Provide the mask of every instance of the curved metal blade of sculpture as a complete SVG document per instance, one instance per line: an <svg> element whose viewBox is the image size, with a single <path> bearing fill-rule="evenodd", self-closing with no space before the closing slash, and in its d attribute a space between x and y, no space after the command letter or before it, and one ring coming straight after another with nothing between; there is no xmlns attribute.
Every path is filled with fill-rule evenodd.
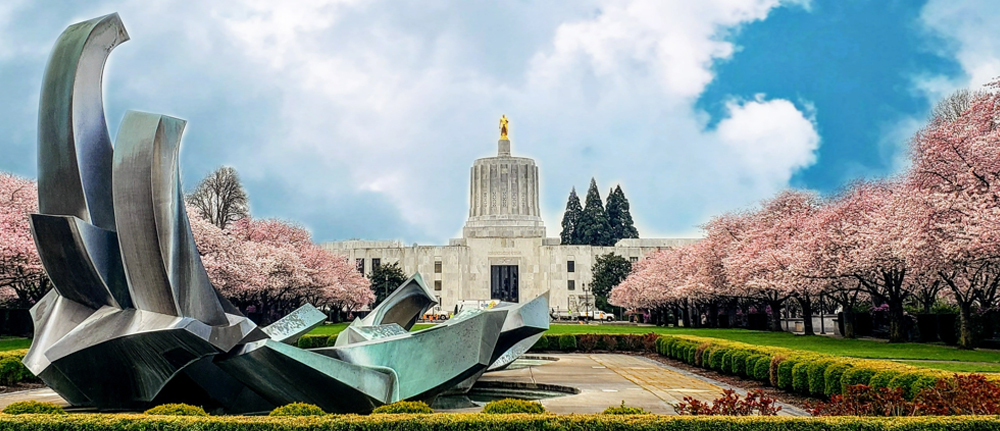
<svg viewBox="0 0 1000 431"><path fill-rule="evenodd" d="M267 328L260 329L212 287L197 250L185 211L177 158L185 121L162 115L129 111L123 120L113 149L104 116L101 85L103 66L111 50L129 38L117 13L71 25L58 38L44 76L39 112L39 214L31 214L32 231L43 264L54 286L32 309L36 337L23 363L71 404L107 410L140 408L168 401L195 403L232 413L264 411L293 401L311 402L330 412L366 412L379 405L404 399L428 399L486 370L504 350L496 350L506 326L507 310L468 315L431 329L411 334L405 331L434 300L419 278L372 318L399 328L342 348L308 351L288 345L323 319L323 314L308 304ZM510 340L500 343L508 350Z"/></svg>

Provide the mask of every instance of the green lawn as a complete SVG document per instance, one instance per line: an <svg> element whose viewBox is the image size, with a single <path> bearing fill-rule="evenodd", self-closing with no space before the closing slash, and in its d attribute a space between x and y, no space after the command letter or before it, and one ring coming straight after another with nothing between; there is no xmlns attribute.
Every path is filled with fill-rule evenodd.
<svg viewBox="0 0 1000 431"><path fill-rule="evenodd" d="M0 337L0 351L8 351L12 350L25 349L29 348L31 344L31 340L26 338L10 337Z"/></svg>
<svg viewBox="0 0 1000 431"><path fill-rule="evenodd" d="M312 330L309 334L312 335L330 335L337 334L349 325L349 323L339 323L333 324L323 325ZM410 330L414 331L424 329L433 326L432 324L417 324Z"/></svg>
<svg viewBox="0 0 1000 431"><path fill-rule="evenodd" d="M799 336L788 333L781 333L735 329L702 329L637 326L562 324L553 324L547 334L609 333L644 333L653 332L661 334L691 335L724 339L759 345L784 347L828 354L864 358L897 360L913 365L959 372L1000 372L1000 352L979 350L971 351L962 350L940 344L906 343L891 344L882 341L842 339L820 336ZM321 326L310 333L330 335L341 332L347 323ZM432 325L415 325L414 330L422 329ZM905 361L909 360L921 360L944 361L946 362Z"/></svg>
<svg viewBox="0 0 1000 431"><path fill-rule="evenodd" d="M661 334L691 335L724 339L759 345L774 346L805 350L834 355L879 359L918 359L927 360L995 363L1000 364L1000 352L979 350L971 351L962 350L940 344L910 343L891 344L886 342L870 340L841 339L823 336L800 336L783 332L754 331L739 329L707 329L593 325L553 324L547 334L605 333L644 333L653 332ZM976 371L989 372L1000 371L1000 367L984 364L973 364L925 363L921 362L921 366L952 371Z"/></svg>

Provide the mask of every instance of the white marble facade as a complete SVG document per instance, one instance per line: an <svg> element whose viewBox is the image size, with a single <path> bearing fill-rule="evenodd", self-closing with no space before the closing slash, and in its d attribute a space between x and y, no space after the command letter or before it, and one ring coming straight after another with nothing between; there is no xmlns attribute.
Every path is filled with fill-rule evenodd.
<svg viewBox="0 0 1000 431"><path fill-rule="evenodd" d="M439 310L450 311L462 300L498 300L497 284L512 283L510 275L502 276L495 267L516 268L516 300L525 302L549 290L551 307L558 310L582 311L585 296L584 285L590 285L592 268L597 257L611 252L635 261L652 251L698 241L692 238L624 239L611 248L560 244L559 238L547 238L539 209L539 170L532 159L510 156L510 141L501 139L497 156L476 160L471 170L469 218L463 230L463 238L453 239L443 246L405 245L400 241L375 241L353 240L325 243L324 248L347 256L366 274L371 271L372 265L397 262L407 275L419 272L429 286L439 297Z"/></svg>

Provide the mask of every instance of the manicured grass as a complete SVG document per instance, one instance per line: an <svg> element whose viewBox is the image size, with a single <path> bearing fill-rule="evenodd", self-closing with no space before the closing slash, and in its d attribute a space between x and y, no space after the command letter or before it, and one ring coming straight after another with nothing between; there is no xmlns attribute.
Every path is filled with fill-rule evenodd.
<svg viewBox="0 0 1000 431"><path fill-rule="evenodd" d="M0 337L0 351L7 351L14 350L25 349L29 348L31 344L31 340L27 338L13 337Z"/></svg>
<svg viewBox="0 0 1000 431"><path fill-rule="evenodd" d="M1000 364L991 364L964 362L938 362L916 361L895 361L901 363L921 367L932 368L955 372L977 372L1000 373Z"/></svg>
<svg viewBox="0 0 1000 431"><path fill-rule="evenodd" d="M312 330L309 334L316 335L330 335L337 334L344 330L350 323L337 323L333 324L323 325ZM434 325L431 324L417 324L410 330L413 331L425 329Z"/></svg>
<svg viewBox="0 0 1000 431"><path fill-rule="evenodd" d="M841 339L823 336L800 336L783 332L754 331L739 329L713 329L671 328L641 326L592 325L553 324L547 334L605 333L644 333L653 332L661 334L690 335L724 339L759 345L774 346L813 351L826 354L875 359L920 359L927 360L1000 363L1000 352L982 350L968 351L939 344L911 343L890 343L871 340ZM922 363L921 366L944 369L937 363Z"/></svg>
<svg viewBox="0 0 1000 431"><path fill-rule="evenodd" d="M784 332L753 331L740 329L705 329L641 326L581 324L552 324L546 334L575 334L592 333L623 334L636 333L640 334L652 332L660 334L689 335L717 338L759 345L793 348L827 354L863 358L901 360L912 365L958 372L1000 372L1000 352L979 350L969 351L939 344L911 343L890 343L872 340L841 339L823 336L800 336ZM314 334L331 335L345 329L347 323L321 326L310 333ZM415 325L414 330L423 329L432 325ZM908 359L941 361L945 362L904 361Z"/></svg>

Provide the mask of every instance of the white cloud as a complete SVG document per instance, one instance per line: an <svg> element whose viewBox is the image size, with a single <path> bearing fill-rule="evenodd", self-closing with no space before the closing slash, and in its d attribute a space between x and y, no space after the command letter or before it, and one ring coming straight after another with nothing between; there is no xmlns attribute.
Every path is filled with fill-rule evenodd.
<svg viewBox="0 0 1000 431"><path fill-rule="evenodd" d="M787 186L793 173L814 163L819 139L809 111L801 112L790 101L761 98L727 103L727 116L710 129L708 115L694 107L694 102L714 78L713 67L739 50L732 40L742 25L763 19L781 3L776 0L657 1L653 0L496 4L449 1L416 2L339 0L287 3L252 0L241 3L115 2L72 11L77 20L118 9L134 40L113 53L106 81L111 122L126 108L168 113L190 120L183 153L185 168L199 176L222 162L236 166L248 182L255 212L303 220L326 239L364 236L438 242L458 233L467 213L468 169L474 158L495 154L496 120L503 113L512 119L513 153L535 158L541 167L544 214L550 235L557 235L565 197L572 185L583 189L594 175L606 194L611 178L622 182L643 235L689 233L710 215L762 199Z"/></svg>
<svg viewBox="0 0 1000 431"><path fill-rule="evenodd" d="M944 81L939 77L929 77L918 82L937 100L957 89L966 87L977 88L1000 76L1000 40L996 37L996 26L1000 18L1000 9L994 1L986 0L930 0L923 8L920 16L923 25L953 42L943 54L953 55L961 65L967 75L957 80Z"/></svg>

